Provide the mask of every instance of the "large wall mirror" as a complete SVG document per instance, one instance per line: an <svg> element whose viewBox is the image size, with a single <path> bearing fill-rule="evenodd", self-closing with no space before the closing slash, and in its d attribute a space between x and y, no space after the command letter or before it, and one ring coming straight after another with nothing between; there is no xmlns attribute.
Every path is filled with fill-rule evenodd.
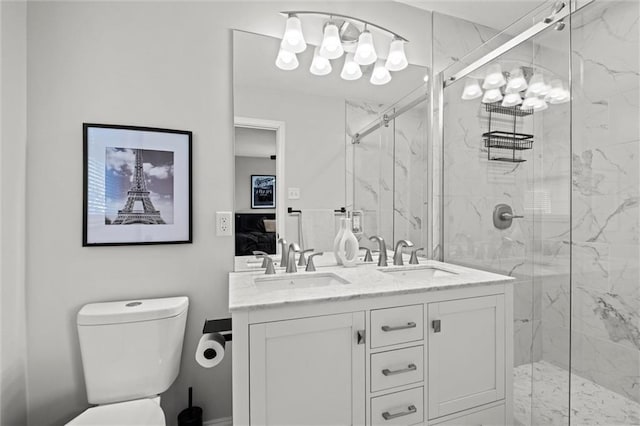
<svg viewBox="0 0 640 426"><path fill-rule="evenodd" d="M356 81L346 81L339 76L345 57L332 61L333 70L329 75L317 76L308 72L315 51L312 45L298 55L299 67L290 71L280 70L275 64L281 40L273 37L235 30L233 36L234 72L235 158L236 171L235 192L235 270L257 270L262 263L251 253L261 251L272 255L277 264L279 259L277 239L281 237L290 242L299 242L303 248L328 251L338 228L342 208L352 209L354 196L352 172L354 168L353 149L351 143L353 134L379 118L384 110L424 85L424 78L428 71L425 66L410 65L404 70L394 73L391 82L381 86L374 86L369 81L373 66L362 67L363 77ZM260 192L251 176L275 176L273 207L251 205L255 190ZM329 253L319 260L319 266L332 263L333 255ZM310 243L310 234L323 234L315 243ZM380 164L369 164L374 175L380 169ZM331 214L331 222L325 219Z"/></svg>

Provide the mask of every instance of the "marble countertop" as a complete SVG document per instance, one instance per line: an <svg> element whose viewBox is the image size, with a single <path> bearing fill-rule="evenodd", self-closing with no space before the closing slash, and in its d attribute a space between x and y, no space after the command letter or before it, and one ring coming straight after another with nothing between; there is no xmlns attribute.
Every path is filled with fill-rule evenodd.
<svg viewBox="0 0 640 426"><path fill-rule="evenodd" d="M487 285L512 281L512 277L430 260L422 260L418 266L435 268L450 273L434 277L419 279L401 278L385 273L381 269L388 271L402 269L408 270L415 269L417 265L393 266L378 268L375 262L350 268L339 266L322 268L316 272L300 272L287 274L278 270L276 275L265 275L263 271L257 272L229 272L229 311L280 307L285 305L344 300L351 300L360 298L397 295L444 290L473 286ZM292 280L303 277L326 276L329 272L350 283L342 284L301 288L278 284L274 281L255 282L256 278L265 279L282 278Z"/></svg>

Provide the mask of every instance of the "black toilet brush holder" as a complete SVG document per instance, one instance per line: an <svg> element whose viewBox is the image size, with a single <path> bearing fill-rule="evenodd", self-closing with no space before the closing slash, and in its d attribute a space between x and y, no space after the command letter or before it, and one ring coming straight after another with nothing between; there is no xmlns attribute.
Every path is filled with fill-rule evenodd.
<svg viewBox="0 0 640 426"><path fill-rule="evenodd" d="M188 392L188 407L180 412L178 416L178 426L202 426L203 424L202 416L203 414L202 408L192 405L192 387L189 387Z"/></svg>

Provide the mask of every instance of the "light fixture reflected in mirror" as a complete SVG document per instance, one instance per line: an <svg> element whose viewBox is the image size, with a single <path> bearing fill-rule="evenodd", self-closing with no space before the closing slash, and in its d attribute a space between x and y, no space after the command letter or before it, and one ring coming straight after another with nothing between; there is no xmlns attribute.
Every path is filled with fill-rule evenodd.
<svg viewBox="0 0 640 426"><path fill-rule="evenodd" d="M299 63L296 54L287 50L280 48L276 60L276 66L281 69L287 71L296 69L299 65Z"/></svg>
<svg viewBox="0 0 640 426"><path fill-rule="evenodd" d="M318 76L322 76L327 75L332 72L332 67L330 61L319 54L320 47L315 47L313 60L312 61L309 71L313 74Z"/></svg>
<svg viewBox="0 0 640 426"><path fill-rule="evenodd" d="M509 77L505 91L505 93L515 93L520 92L526 90L528 86L522 70L520 67L516 67L509 72Z"/></svg>
<svg viewBox="0 0 640 426"><path fill-rule="evenodd" d="M503 98L502 94L499 88L495 88L497 89L490 89L485 92L482 101L482 103L493 103L502 100Z"/></svg>
<svg viewBox="0 0 640 426"><path fill-rule="evenodd" d="M485 89L497 89L505 85L506 83L500 64L494 63L488 67L482 88Z"/></svg>
<svg viewBox="0 0 640 426"><path fill-rule="evenodd" d="M505 95L503 100L501 104L501 106L506 107L514 107L514 106L522 104L523 101L521 97L519 92L515 92L517 93L509 93Z"/></svg>
<svg viewBox="0 0 640 426"><path fill-rule="evenodd" d="M391 81L391 75L388 69L384 65L384 60L378 60L371 74L370 83L376 85L383 85Z"/></svg>
<svg viewBox="0 0 640 426"><path fill-rule="evenodd" d="M529 110L533 109L538 105L540 100L535 96L530 96L525 98L521 106L521 109L525 110Z"/></svg>
<svg viewBox="0 0 640 426"><path fill-rule="evenodd" d="M356 63L354 59L354 53L348 53L345 58L345 60L341 74L341 78L345 80L357 80L362 76L362 72L359 64Z"/></svg>
<svg viewBox="0 0 640 426"><path fill-rule="evenodd" d="M543 75L540 73L535 73L531 78L528 88L527 92L527 96L536 95L534 96L542 95L546 88L546 85L544 81Z"/></svg>
<svg viewBox="0 0 640 426"><path fill-rule="evenodd" d="M469 100L478 98L482 96L483 94L482 90L477 79L469 77L468 76L465 82L465 86L463 91L462 98L464 100Z"/></svg>

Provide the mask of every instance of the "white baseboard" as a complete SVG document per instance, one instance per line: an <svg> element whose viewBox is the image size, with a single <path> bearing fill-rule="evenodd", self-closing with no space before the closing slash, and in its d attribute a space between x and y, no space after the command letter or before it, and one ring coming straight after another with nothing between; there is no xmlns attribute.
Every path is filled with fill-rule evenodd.
<svg viewBox="0 0 640 426"><path fill-rule="evenodd" d="M224 417L226 418L221 418L209 420L203 422L203 426L233 426L232 417Z"/></svg>

